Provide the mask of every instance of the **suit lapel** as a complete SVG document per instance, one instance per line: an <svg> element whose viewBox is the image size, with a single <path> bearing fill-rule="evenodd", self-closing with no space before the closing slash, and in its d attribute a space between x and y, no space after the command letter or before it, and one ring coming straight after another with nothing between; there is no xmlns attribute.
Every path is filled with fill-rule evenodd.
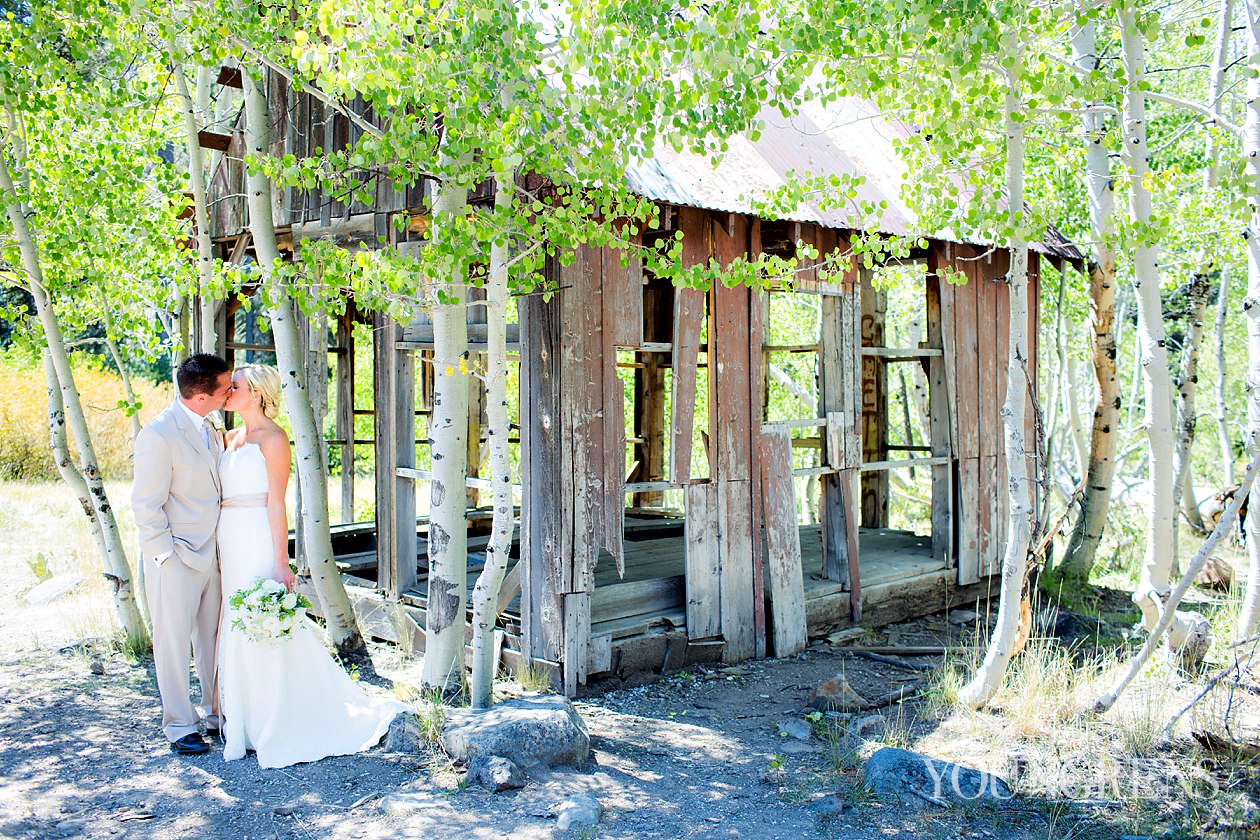
<svg viewBox="0 0 1260 840"><path fill-rule="evenodd" d="M182 433L189 442L205 461L216 489L221 490L217 468L218 456L212 449L208 448L201 429L194 426L192 420L178 402L173 407L177 421Z"/></svg>

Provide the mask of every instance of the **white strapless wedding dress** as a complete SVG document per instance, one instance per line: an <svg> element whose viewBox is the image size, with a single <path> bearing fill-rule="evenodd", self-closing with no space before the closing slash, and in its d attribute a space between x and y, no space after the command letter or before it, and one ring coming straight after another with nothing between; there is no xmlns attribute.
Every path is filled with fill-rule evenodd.
<svg viewBox="0 0 1260 840"><path fill-rule="evenodd" d="M273 642L255 642L231 626L230 598L234 593L274 573L274 549L265 508L267 482L265 458L257 445L248 443L222 454L219 469L224 500L217 531L221 570L224 613L220 628L218 669L225 760L238 759L254 749L260 767L273 768L362 751L378 743L395 716L407 707L392 698L369 695L363 686L351 679L324 647L321 629L306 617L289 637Z"/></svg>

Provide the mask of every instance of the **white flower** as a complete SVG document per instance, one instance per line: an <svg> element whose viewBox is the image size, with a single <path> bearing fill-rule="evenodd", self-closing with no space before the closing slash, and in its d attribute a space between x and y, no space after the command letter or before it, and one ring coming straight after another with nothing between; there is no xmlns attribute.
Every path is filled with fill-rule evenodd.
<svg viewBox="0 0 1260 840"><path fill-rule="evenodd" d="M296 594L292 592L288 592L282 597L281 604L284 609L291 611L295 609L297 604L297 598Z"/></svg>

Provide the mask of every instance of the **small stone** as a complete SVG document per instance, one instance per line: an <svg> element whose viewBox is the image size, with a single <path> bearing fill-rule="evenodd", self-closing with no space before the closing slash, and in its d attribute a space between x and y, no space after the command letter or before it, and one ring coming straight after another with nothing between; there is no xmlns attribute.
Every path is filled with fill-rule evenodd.
<svg viewBox="0 0 1260 840"><path fill-rule="evenodd" d="M103 662L99 660L95 660L90 663L89 670L92 675L103 676L106 672L105 666Z"/></svg>
<svg viewBox="0 0 1260 840"><path fill-rule="evenodd" d="M975 611L969 610L955 610L949 613L948 620L950 624L959 627L974 623L977 619L978 615Z"/></svg>
<svg viewBox="0 0 1260 840"><path fill-rule="evenodd" d="M813 690L808 702L812 708L826 710L839 710L859 708L866 705L868 701L855 691L850 685L844 675L840 674L822 683Z"/></svg>
<svg viewBox="0 0 1260 840"><path fill-rule="evenodd" d="M65 574L53 577L37 585L27 592L23 599L30 605L44 605L71 592L79 586L83 580L79 575Z"/></svg>
<svg viewBox="0 0 1260 840"><path fill-rule="evenodd" d="M578 794L561 803L554 809L558 819L557 826L561 832L580 827L591 827L598 824L603 814L603 806L593 797L587 794Z"/></svg>
<svg viewBox="0 0 1260 840"><path fill-rule="evenodd" d="M1230 564L1218 557L1214 556L1208 558L1202 569L1195 576L1194 583L1202 587L1218 591L1227 592L1231 589L1234 579L1234 569Z"/></svg>
<svg viewBox="0 0 1260 840"><path fill-rule="evenodd" d="M280 805L282 806L277 806L272 809L272 813L279 816L291 816L294 812L294 807L290 805Z"/></svg>
<svg viewBox="0 0 1260 840"><path fill-rule="evenodd" d="M780 737L808 741L812 739L814 734L812 727L807 721L799 718L793 718L778 724L778 733Z"/></svg>
<svg viewBox="0 0 1260 840"><path fill-rule="evenodd" d="M819 751L817 745L797 740L788 740L781 744L778 751L782 754L789 755L798 755L812 753Z"/></svg>
<svg viewBox="0 0 1260 840"><path fill-rule="evenodd" d="M863 717L852 723L850 731L858 737L866 739L872 739L877 738L884 733L886 726L886 722L883 716L877 714Z"/></svg>
<svg viewBox="0 0 1260 840"><path fill-rule="evenodd" d="M510 760L499 756L476 756L469 765L467 779L470 784L477 784L495 793L524 787L526 783L525 775L519 766Z"/></svg>
<svg viewBox="0 0 1260 840"><path fill-rule="evenodd" d="M841 797L833 793L824 795L816 800L811 804L811 808L819 817L824 819L836 817L842 815L847 808L847 804Z"/></svg>

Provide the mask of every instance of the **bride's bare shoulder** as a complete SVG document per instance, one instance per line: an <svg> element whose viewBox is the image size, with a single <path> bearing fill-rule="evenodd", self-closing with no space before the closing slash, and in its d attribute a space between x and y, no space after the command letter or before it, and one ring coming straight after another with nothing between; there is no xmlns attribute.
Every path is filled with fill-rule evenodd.
<svg viewBox="0 0 1260 840"><path fill-rule="evenodd" d="M270 458L274 457L288 459L290 447L288 437L282 428L277 426L260 431L257 435L256 442L266 457Z"/></svg>

